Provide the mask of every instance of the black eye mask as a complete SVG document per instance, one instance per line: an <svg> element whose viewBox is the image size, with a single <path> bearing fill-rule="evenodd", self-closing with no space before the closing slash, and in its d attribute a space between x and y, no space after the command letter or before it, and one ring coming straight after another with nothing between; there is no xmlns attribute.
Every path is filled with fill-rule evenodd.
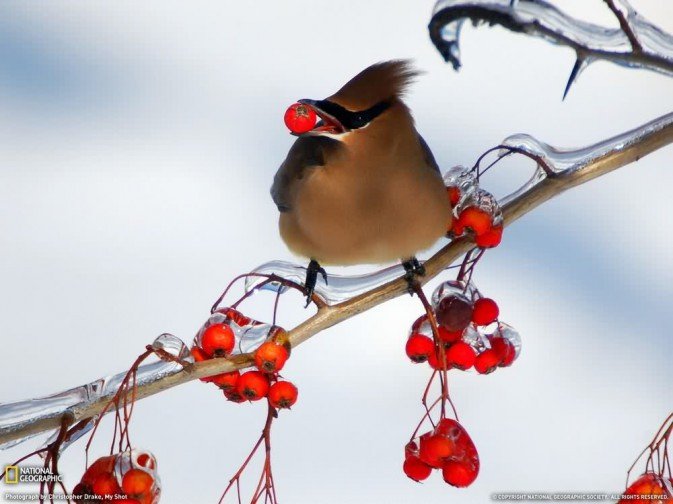
<svg viewBox="0 0 673 504"><path fill-rule="evenodd" d="M368 109L360 111L350 111L338 104L325 100L315 102L316 107L330 115L339 121L343 127L349 130L358 129L368 124L390 107L391 103L388 99L378 103Z"/></svg>

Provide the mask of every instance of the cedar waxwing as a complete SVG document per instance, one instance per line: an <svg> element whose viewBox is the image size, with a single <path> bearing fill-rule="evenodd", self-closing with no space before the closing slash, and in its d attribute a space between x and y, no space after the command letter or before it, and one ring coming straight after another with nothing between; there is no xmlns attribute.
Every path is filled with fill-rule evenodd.
<svg viewBox="0 0 673 504"><path fill-rule="evenodd" d="M452 219L450 202L438 167L431 151L416 130L410 111L400 98L410 82L418 74L407 61L396 60L374 64L358 74L333 95L323 100L298 100L302 104L312 108L320 119L315 127L297 138L275 176L270 193L280 212L279 225L281 237L292 252L310 259L306 287L310 299L319 272L327 278L320 265L378 264L401 260L410 274L425 274L414 255L430 247L447 232Z"/></svg>

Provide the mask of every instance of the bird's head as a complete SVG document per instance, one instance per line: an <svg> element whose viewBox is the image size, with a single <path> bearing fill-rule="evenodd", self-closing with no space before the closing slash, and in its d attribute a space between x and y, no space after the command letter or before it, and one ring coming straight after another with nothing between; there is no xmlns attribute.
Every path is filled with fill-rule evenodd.
<svg viewBox="0 0 673 504"><path fill-rule="evenodd" d="M367 127L394 105L400 103L400 99L409 84L418 74L407 60L395 60L377 63L365 69L350 80L334 94L322 100L303 99L298 102L312 108L320 119L314 128L305 134L337 137L341 135Z"/></svg>

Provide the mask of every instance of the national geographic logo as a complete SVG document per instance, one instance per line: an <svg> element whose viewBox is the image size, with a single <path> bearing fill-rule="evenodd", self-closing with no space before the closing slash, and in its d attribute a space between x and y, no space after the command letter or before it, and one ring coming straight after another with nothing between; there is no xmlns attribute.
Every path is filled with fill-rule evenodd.
<svg viewBox="0 0 673 504"><path fill-rule="evenodd" d="M53 474L50 468L30 466L25 466L9 465L5 467L5 474L4 481L6 484L31 483L39 483L62 482L62 475Z"/></svg>

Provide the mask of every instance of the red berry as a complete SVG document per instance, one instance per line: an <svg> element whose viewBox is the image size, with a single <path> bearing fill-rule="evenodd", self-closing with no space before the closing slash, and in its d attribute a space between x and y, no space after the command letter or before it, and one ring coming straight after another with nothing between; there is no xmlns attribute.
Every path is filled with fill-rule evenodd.
<svg viewBox="0 0 673 504"><path fill-rule="evenodd" d="M442 326L438 326L438 332L439 340L446 344L450 344L460 340L462 337L464 330L450 331Z"/></svg>
<svg viewBox="0 0 673 504"><path fill-rule="evenodd" d="M448 295L440 300L436 309L436 315L438 323L450 332L461 331L465 329L471 321L473 309L472 305L465 297L454 295Z"/></svg>
<svg viewBox="0 0 673 504"><path fill-rule="evenodd" d="M474 302L474 310L472 316L472 320L476 325L485 326L490 324L498 318L499 312L499 308L496 302L489 298L481 298Z"/></svg>
<svg viewBox="0 0 673 504"><path fill-rule="evenodd" d="M148 453L142 453L138 455L137 460L138 465L150 469L156 469L156 461L152 455Z"/></svg>
<svg viewBox="0 0 673 504"><path fill-rule="evenodd" d="M460 190L458 187L454 186L449 186L448 188L447 186L447 191L448 197L452 207L455 207L458 203L460 199L461 195Z"/></svg>
<svg viewBox="0 0 673 504"><path fill-rule="evenodd" d="M271 386L268 393L269 401L273 407L278 408L288 408L288 409L296 403L298 396L298 391L296 386L290 382L286 381L278 381Z"/></svg>
<svg viewBox="0 0 673 504"><path fill-rule="evenodd" d="M468 207L461 212L458 219L459 225L466 228L471 228L475 235L478 236L485 234L491 229L491 223L492 219L489 213L476 207Z"/></svg>
<svg viewBox="0 0 673 504"><path fill-rule="evenodd" d="M427 434L420 437L420 447L419 456L422 461L428 465L435 468L440 468L444 460L453 454L454 446L451 440L444 436L435 434L433 435L426 435L431 433L425 433Z"/></svg>
<svg viewBox="0 0 673 504"><path fill-rule="evenodd" d="M433 340L426 336L418 333L413 333L408 339L406 345L406 354L413 362L418 363L425 362L430 355L434 353L435 349Z"/></svg>
<svg viewBox="0 0 673 504"><path fill-rule="evenodd" d="M501 243L503 229L502 225L493 227L485 233L476 237L475 240L476 245L482 248L492 248L497 246Z"/></svg>
<svg viewBox="0 0 673 504"><path fill-rule="evenodd" d="M436 370L440 370L444 369L440 356L438 352L433 351L428 357L428 363L432 369ZM447 361L445 369L449 370L451 366L450 366Z"/></svg>
<svg viewBox="0 0 673 504"><path fill-rule="evenodd" d="M416 332L420 332L419 331L421 327L427 320L427 314L423 314L414 321L411 327L411 331L412 333Z"/></svg>
<svg viewBox="0 0 673 504"><path fill-rule="evenodd" d="M411 456L406 458L403 464L403 470L406 475L411 479L418 482L422 481L428 478L431 474L432 468L423 462L416 456Z"/></svg>
<svg viewBox="0 0 673 504"><path fill-rule="evenodd" d="M645 473L633 483L628 488L623 494L630 496L640 495L641 496L662 496L662 499L622 499L617 504L625 504L629 503L634 504L663 504L668 501L664 499L664 496L669 498L672 497L664 485L663 479L658 475L654 473Z"/></svg>
<svg viewBox="0 0 673 504"><path fill-rule="evenodd" d="M79 502L83 501L83 496L88 494L89 495L93 494L93 490L90 484L80 482L74 487L72 492L73 496L75 496L72 500Z"/></svg>
<svg viewBox="0 0 673 504"><path fill-rule="evenodd" d="M241 403L245 401L245 398L240 394L236 388L232 389L222 390L226 399L232 402L237 403Z"/></svg>
<svg viewBox="0 0 673 504"><path fill-rule="evenodd" d="M127 496L136 497L144 495L150 492L154 483L154 480L151 474L141 469L132 468L125 473L122 479L122 489Z"/></svg>
<svg viewBox="0 0 673 504"><path fill-rule="evenodd" d="M499 367L507 367L511 365L515 357L516 353L515 347L506 339L502 337L492 337L490 340L491 347L498 355L500 359Z"/></svg>
<svg viewBox="0 0 673 504"><path fill-rule="evenodd" d="M115 456L106 456L98 459L88 467L81 479L82 483L92 485L97 477L101 474L108 473L112 473L115 462Z"/></svg>
<svg viewBox="0 0 673 504"><path fill-rule="evenodd" d="M446 357L448 364L459 369L464 370L468 369L474 365L476 357L476 354L473 348L468 344L462 341L458 341L450 346L446 352Z"/></svg>
<svg viewBox="0 0 673 504"><path fill-rule="evenodd" d="M193 357L195 362L201 362L209 359L210 357L200 348L195 346L190 349L190 352ZM212 377L203 377L199 380L206 383L212 381Z"/></svg>
<svg viewBox="0 0 673 504"><path fill-rule="evenodd" d="M293 133L298 134L302 134L307 132L314 128L317 120L315 111L309 106L299 103L295 103L287 109L284 115L284 122L288 129Z"/></svg>
<svg viewBox="0 0 673 504"><path fill-rule="evenodd" d="M500 355L496 351L492 349L486 349L481 353L477 356L474 365L475 369L481 374L487 374L492 372L497 368L501 361Z"/></svg>
<svg viewBox="0 0 673 504"><path fill-rule="evenodd" d="M452 224L452 226L450 230L453 234L454 236L458 237L464 234L464 227L457 219L453 219Z"/></svg>
<svg viewBox="0 0 673 504"><path fill-rule="evenodd" d="M247 371L239 377L236 387L236 391L245 399L251 401L256 401L266 396L269 389L269 380L265 374L259 371Z"/></svg>
<svg viewBox="0 0 673 504"><path fill-rule="evenodd" d="M267 341L258 347L254 355L255 363L259 370L266 373L275 373L281 370L284 366L289 356L287 349L284 346L271 341Z"/></svg>
<svg viewBox="0 0 673 504"><path fill-rule="evenodd" d="M201 337L201 347L206 354L212 357L226 357L233 350L235 343L235 337L233 331L228 325L222 324L214 324L205 330Z"/></svg>
<svg viewBox="0 0 673 504"><path fill-rule="evenodd" d="M94 493L102 497L106 496L110 496L121 493L121 489L119 485L115 476L111 473L103 473L98 475L94 481L92 488Z"/></svg>
<svg viewBox="0 0 673 504"><path fill-rule="evenodd" d="M475 467L468 463L455 461L447 461L442 467L442 474L445 481L449 484L456 487L465 487L470 485L476 478L478 474L479 466Z"/></svg>
<svg viewBox="0 0 673 504"><path fill-rule="evenodd" d="M195 362L201 362L209 359L209 356L200 348L196 346L195 346L190 349L190 352L193 357Z"/></svg>
<svg viewBox="0 0 673 504"><path fill-rule="evenodd" d="M215 384L223 390L234 389L240 376L240 371L237 370L232 372L224 373L210 377L210 381Z"/></svg>

